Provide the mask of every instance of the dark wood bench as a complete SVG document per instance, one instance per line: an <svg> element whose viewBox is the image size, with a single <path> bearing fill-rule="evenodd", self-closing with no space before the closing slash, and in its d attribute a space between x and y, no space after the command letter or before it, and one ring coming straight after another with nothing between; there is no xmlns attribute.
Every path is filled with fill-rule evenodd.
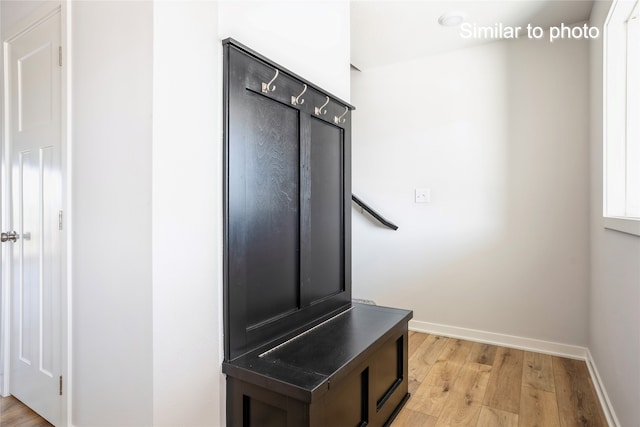
<svg viewBox="0 0 640 427"><path fill-rule="evenodd" d="M408 397L407 327L412 311L355 303L350 309L284 343L262 353L252 352L223 365L223 372L228 375L228 419L231 426L332 426L381 426L391 422Z"/></svg>

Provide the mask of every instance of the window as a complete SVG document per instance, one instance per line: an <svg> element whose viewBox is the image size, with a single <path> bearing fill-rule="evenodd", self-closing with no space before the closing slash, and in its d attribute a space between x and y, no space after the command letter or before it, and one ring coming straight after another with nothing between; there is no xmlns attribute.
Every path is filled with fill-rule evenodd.
<svg viewBox="0 0 640 427"><path fill-rule="evenodd" d="M640 236L640 1L618 0L614 1L604 26L604 174L604 215L605 227Z"/></svg>

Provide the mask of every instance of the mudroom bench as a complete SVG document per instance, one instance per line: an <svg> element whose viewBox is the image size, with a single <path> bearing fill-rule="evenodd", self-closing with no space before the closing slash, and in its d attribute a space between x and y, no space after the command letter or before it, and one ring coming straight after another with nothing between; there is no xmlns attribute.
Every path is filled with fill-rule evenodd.
<svg viewBox="0 0 640 427"><path fill-rule="evenodd" d="M355 303L352 307L315 327L277 346L262 352L253 352L223 364L223 370L228 376L227 416L231 426L382 426L391 422L408 397L407 352L407 324L412 315L412 311Z"/></svg>

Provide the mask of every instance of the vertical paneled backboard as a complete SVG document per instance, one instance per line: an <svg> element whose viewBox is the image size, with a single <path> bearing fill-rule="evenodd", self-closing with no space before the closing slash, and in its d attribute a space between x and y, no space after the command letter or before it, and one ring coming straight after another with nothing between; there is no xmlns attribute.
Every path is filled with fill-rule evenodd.
<svg viewBox="0 0 640 427"><path fill-rule="evenodd" d="M351 300L350 269L350 218L345 207L350 205L350 106L236 42L227 39L224 45L225 179L224 198L225 253L225 359L231 360L247 352L277 341L312 326L349 307Z"/></svg>

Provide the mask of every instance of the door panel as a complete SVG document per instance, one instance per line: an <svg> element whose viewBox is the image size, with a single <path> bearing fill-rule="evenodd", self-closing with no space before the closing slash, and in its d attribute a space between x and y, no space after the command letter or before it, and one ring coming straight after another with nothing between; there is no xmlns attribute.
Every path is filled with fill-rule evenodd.
<svg viewBox="0 0 640 427"><path fill-rule="evenodd" d="M18 123L20 132L42 125L49 124L53 118L51 83L50 79L53 75L52 65L52 43L46 42L17 60L18 95Z"/></svg>
<svg viewBox="0 0 640 427"><path fill-rule="evenodd" d="M12 304L10 392L53 424L61 423L61 402L59 390L61 367L61 329L62 231L59 223L62 207L61 131L61 68L58 62L58 51L60 44L60 14L59 10L13 39L9 42L6 53L9 66L7 75L9 107L8 115L9 135L8 142L11 155L11 193L12 215L11 222L19 237L12 247L12 282L11 286Z"/></svg>

